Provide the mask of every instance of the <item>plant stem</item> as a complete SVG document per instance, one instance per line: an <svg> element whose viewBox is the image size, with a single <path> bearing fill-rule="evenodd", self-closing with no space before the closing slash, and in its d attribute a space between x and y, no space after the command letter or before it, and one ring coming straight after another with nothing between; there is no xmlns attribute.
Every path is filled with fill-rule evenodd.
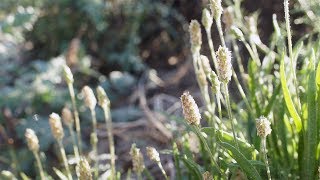
<svg viewBox="0 0 320 180"><path fill-rule="evenodd" d="M113 135L112 130L112 123L110 109L109 107L105 107L104 109L103 107L105 117L106 125L108 136L109 145L111 157L111 168L112 178L115 179L116 172L115 169L115 151Z"/></svg>
<svg viewBox="0 0 320 180"><path fill-rule="evenodd" d="M74 153L75 157L77 160L77 164L78 164L80 160L79 151L77 146L75 137L72 127L72 125L68 125L69 132L72 139Z"/></svg>
<svg viewBox="0 0 320 180"><path fill-rule="evenodd" d="M93 146L93 150L95 158L94 161L95 161L94 170L95 168L94 172L94 175L97 180L99 173L98 164L99 158L98 160L98 156L97 141L98 143L97 134L97 125L96 114L94 109L90 109L92 119L93 129L94 137L95 135L96 139L92 145Z"/></svg>
<svg viewBox="0 0 320 180"><path fill-rule="evenodd" d="M301 112L301 105L299 97L299 92L297 80L295 68L295 63L293 59L292 41L291 29L290 24L289 6L289 0L284 0L284 7L285 15L286 27L287 33L288 45L290 60L290 64L291 64L290 68L293 78L293 82L295 87L296 95L298 106L298 111Z"/></svg>
<svg viewBox="0 0 320 180"><path fill-rule="evenodd" d="M157 164L159 167L162 173L165 177L166 180L170 180L169 179L160 161L158 161Z"/></svg>
<svg viewBox="0 0 320 180"><path fill-rule="evenodd" d="M82 154L82 148L81 135L80 122L79 115L76 105L75 95L73 85L72 83L68 83L68 87L70 95L72 102L73 109L75 120L75 124L77 136L78 143L79 149L80 154Z"/></svg>
<svg viewBox="0 0 320 180"><path fill-rule="evenodd" d="M194 125L194 128L196 133L204 145L206 150L209 154L211 160L213 164L215 164L218 170L221 175L223 174L221 170L219 165L214 158L214 157L205 139L201 133L200 128L198 126Z"/></svg>
<svg viewBox="0 0 320 180"><path fill-rule="evenodd" d="M266 137L262 138L262 146L263 154L264 158L267 171L268 179L269 180L271 180L271 175L268 161L267 156L266 140Z"/></svg>
<svg viewBox="0 0 320 180"><path fill-rule="evenodd" d="M226 46L223 34L221 22L221 18L219 18L216 20L216 24L218 29L219 36L221 41L221 44L224 46L222 47L226 47Z"/></svg>
<svg viewBox="0 0 320 180"><path fill-rule="evenodd" d="M212 39L211 35L211 31L210 30L206 30L207 37L210 51L211 55L214 65L215 70L217 71L217 68L218 66L215 52Z"/></svg>
<svg viewBox="0 0 320 180"><path fill-rule="evenodd" d="M38 154L38 152L34 151L33 152L33 153L35 157L37 163L37 167L38 165L41 180L45 180L46 178L45 177L43 168L41 163L40 158Z"/></svg>
<svg viewBox="0 0 320 180"><path fill-rule="evenodd" d="M226 105L229 118L230 122L231 120L232 131L235 143L238 150L239 150L239 146L238 141L236 137L235 129L232 115L231 106L229 95L228 87L227 83L223 83L225 93Z"/></svg>
<svg viewBox="0 0 320 180"><path fill-rule="evenodd" d="M63 141L58 141L58 144L62 159L67 173L68 179L71 180L73 179L70 171L66 155L62 142Z"/></svg>

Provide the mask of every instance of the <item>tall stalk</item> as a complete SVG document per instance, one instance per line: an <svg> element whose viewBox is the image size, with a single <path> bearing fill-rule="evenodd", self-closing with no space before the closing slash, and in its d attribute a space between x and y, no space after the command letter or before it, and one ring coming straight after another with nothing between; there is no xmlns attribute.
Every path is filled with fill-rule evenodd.
<svg viewBox="0 0 320 180"><path fill-rule="evenodd" d="M75 125L77 136L79 151L80 154L82 154L82 146L81 131L79 115L76 104L75 95L73 85L72 83L68 83L68 87L70 95L72 102L73 109L75 121Z"/></svg>
<svg viewBox="0 0 320 180"><path fill-rule="evenodd" d="M106 125L107 133L108 135L109 149L111 156L111 174L112 179L116 179L115 157L115 151L113 135L112 130L112 122L110 110L110 101L103 88L99 86L98 86L96 90L97 91L98 103L102 108L104 112L104 114Z"/></svg>
<svg viewBox="0 0 320 180"><path fill-rule="evenodd" d="M58 145L62 160L63 160L63 163L66 170L67 175L69 180L72 180L73 179L71 173L68 163L67 158L64 147L63 146L62 141L58 141Z"/></svg>
<svg viewBox="0 0 320 180"><path fill-rule="evenodd" d="M295 87L296 94L296 98L298 105L298 110L300 113L301 109L301 105L299 95L299 91L297 79L296 74L296 65L293 58L292 41L291 29L290 24L289 4L289 0L284 0L284 10L285 14L286 28L287 33L288 45L290 61L290 65L291 74L293 78L293 82Z"/></svg>

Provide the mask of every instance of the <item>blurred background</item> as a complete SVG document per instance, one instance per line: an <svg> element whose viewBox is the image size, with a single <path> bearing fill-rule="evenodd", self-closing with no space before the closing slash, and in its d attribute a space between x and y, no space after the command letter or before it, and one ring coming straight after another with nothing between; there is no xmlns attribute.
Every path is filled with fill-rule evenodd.
<svg viewBox="0 0 320 180"><path fill-rule="evenodd" d="M76 92L83 132L84 139L87 144L87 152L90 152L89 143L91 126L90 113L84 106L80 91L85 84L93 88L100 85L105 89L111 101L111 106L117 157L117 167L125 172L131 165L130 158L128 153L132 142L136 143L140 146L152 145L161 149L172 146L170 139L178 135L181 120L180 95L186 90L191 91L201 105L200 96L193 71L189 48L188 25L191 19L201 20L201 10L208 2L204 0L56 0L1 0L0 5L0 149L0 170L23 171L30 177L34 177L36 173L32 165L33 158L25 143L24 134L26 128L31 127L35 130L40 140L40 145L47 166L58 166L57 154L53 147L53 138L49 132L48 115L52 112L60 113L62 108L71 104L67 86L62 77L62 65L66 63L71 69L74 75ZM245 15L256 14L261 40L267 44L273 31L272 20L272 14L277 14L278 20L283 21L283 0L245 0L240 2ZM294 34L299 35L317 28L310 25L311 21L304 17L303 9L295 7L301 2L292 1L291 8L296 8L292 12L293 19L300 20L293 23ZM104 153L108 146L104 125L99 126L99 151ZM166 169L173 165L172 157L168 156L163 158ZM102 110L96 108L98 121L104 123ZM217 34L217 30L212 28L216 48L220 43ZM72 152L72 147L67 145L70 139L66 139L66 152ZM232 5L234 1L223 1L224 7ZM248 53L242 48L241 53L245 60ZM202 53L208 55L205 48Z"/></svg>

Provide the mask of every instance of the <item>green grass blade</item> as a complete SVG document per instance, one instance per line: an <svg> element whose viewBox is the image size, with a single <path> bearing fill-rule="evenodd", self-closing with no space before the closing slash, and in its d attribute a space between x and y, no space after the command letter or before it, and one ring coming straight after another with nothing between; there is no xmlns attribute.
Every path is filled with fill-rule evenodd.
<svg viewBox="0 0 320 180"><path fill-rule="evenodd" d="M60 170L54 167L53 168L53 169L56 174L60 179L61 180L68 180L67 176L63 174Z"/></svg>
<svg viewBox="0 0 320 180"><path fill-rule="evenodd" d="M302 124L301 119L297 111L291 98L291 95L289 90L287 84L285 73L284 60L282 60L280 68L280 77L282 89L286 105L290 114L293 119L293 120L298 132L300 132L302 128Z"/></svg>
<svg viewBox="0 0 320 180"><path fill-rule="evenodd" d="M215 134L219 137L221 141L226 142L236 147L236 145L232 133L230 133L223 131L220 130L216 131L215 128L211 127L203 127L205 128L201 128L201 131L205 133L209 136L213 137L214 133ZM249 159L254 159L257 153L258 153L253 146L242 139L241 138L237 138L237 142L238 140L240 150L245 157Z"/></svg>
<svg viewBox="0 0 320 180"><path fill-rule="evenodd" d="M181 158L185 166L186 166L188 170L192 175L195 180L202 180L202 175L200 170L198 166L194 161L189 159L185 156L182 158Z"/></svg>
<svg viewBox="0 0 320 180"><path fill-rule="evenodd" d="M248 179L261 180L262 180L258 172L255 168L245 156L234 146L228 143L224 142L222 142L220 137L217 134L217 143L222 147L229 151L228 152L236 161L242 169L246 174L248 178Z"/></svg>
<svg viewBox="0 0 320 180"><path fill-rule="evenodd" d="M316 96L317 89L316 84L316 78L314 60L314 52L312 52L312 55L310 63L311 65L308 83L307 97L308 115L305 140L304 143L302 174L305 179L315 179L316 159L316 153L318 141L317 140L317 117Z"/></svg>

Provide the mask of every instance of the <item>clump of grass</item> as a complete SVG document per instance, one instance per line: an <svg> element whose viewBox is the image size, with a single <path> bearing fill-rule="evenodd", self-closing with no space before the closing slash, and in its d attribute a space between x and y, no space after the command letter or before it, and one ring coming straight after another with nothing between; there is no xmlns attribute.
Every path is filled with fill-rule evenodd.
<svg viewBox="0 0 320 180"><path fill-rule="evenodd" d="M196 19L190 22L189 28L192 59L198 86L200 90L204 106L203 115L191 94L186 92L181 95L181 102L186 128L185 135L192 131L199 140L197 151L193 151L190 142L190 136L183 135L182 138L173 143L172 151L166 152L173 155L177 179L227 179L237 177L248 179L315 179L320 173L320 160L319 156L320 144L320 113L320 64L318 60L320 56L320 42L313 42L314 36L307 40L303 38L296 43L292 42L289 12L289 0L284 0L285 18L285 31L281 29L274 14L273 18L274 32L270 44L266 45L261 41L257 29L255 15L244 18L240 9L241 0L234 0L235 4L229 7L224 11L220 0L210 0L208 5L211 11L204 9L201 22L204 27L211 57L201 54L203 43L200 24ZM96 159L92 169L82 153L80 122L73 85L74 80L70 69L65 65L64 70L64 76L68 86L72 103L74 120L71 111L63 108L62 114L64 123L68 128L73 140L73 147L79 173L72 173L68 163L63 144L64 133L59 115L54 113L49 116L52 133L58 144L60 152L68 179L72 179L72 175L77 174L80 179L92 179L92 170L94 175L93 179L99 178L98 160ZM95 157L98 158L97 147L98 140L97 133L97 124L95 109L97 103L103 108L108 136L111 158L111 172L110 179L119 179L116 169L116 156L112 131L112 123L110 109L110 101L103 88L97 87L97 101L92 89L86 86L83 90L85 104L90 110L93 128L91 136ZM28 128L26 135L28 146L35 156L41 179L46 179L46 174L41 164L39 156L39 141L33 131ZM138 179L143 179L144 172L148 172L145 167L143 155L134 143L129 151L132 158L133 170L137 175ZM174 176L165 172L158 152L155 148L147 147L147 154L159 167L166 180ZM214 22L218 31L221 44L218 49L214 48L211 33ZM234 83L241 99L234 102L229 85ZM225 15L227 31L223 32L222 19ZM241 55L240 51L241 47L248 52L248 57ZM73 133L73 122L77 133L77 144ZM249 67L244 68L244 57ZM64 176L62 172L56 171L59 177Z"/></svg>

